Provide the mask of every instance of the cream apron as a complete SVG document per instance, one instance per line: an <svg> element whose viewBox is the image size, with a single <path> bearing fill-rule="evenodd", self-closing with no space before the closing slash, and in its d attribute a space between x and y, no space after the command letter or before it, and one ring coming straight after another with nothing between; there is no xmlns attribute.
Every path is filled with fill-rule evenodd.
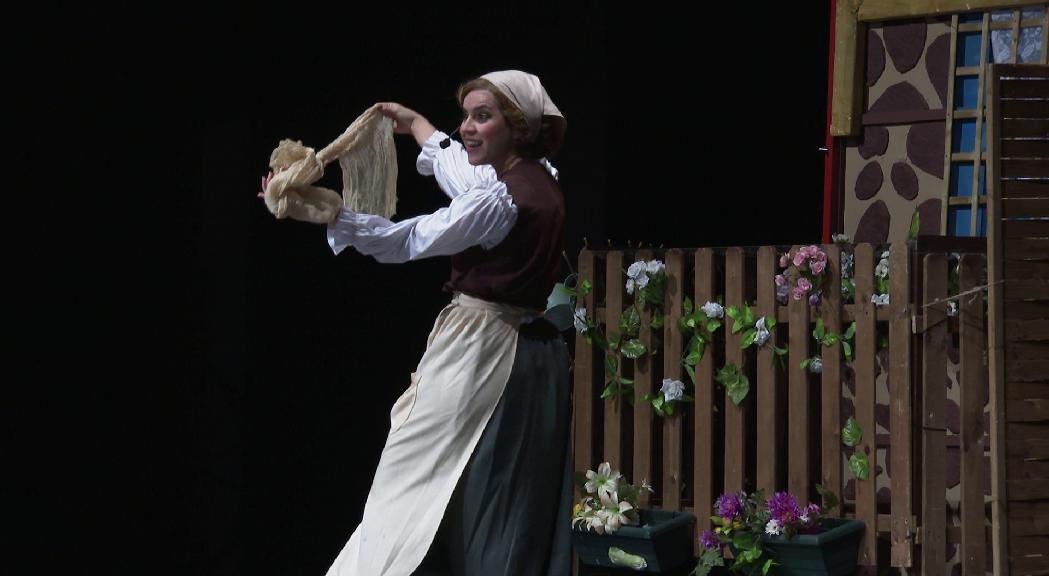
<svg viewBox="0 0 1049 576"><path fill-rule="evenodd" d="M520 322L537 312L457 294L438 316L427 341L427 348L412 378L410 388L396 401L391 412L391 428L377 468L361 522L328 571L326 576L409 576L425 556L437 532L454 489L502 395L514 364Z"/></svg>

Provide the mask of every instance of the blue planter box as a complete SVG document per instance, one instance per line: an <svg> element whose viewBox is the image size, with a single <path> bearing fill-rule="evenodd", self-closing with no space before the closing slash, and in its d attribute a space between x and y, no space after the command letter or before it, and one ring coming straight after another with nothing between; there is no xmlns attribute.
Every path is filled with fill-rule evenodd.
<svg viewBox="0 0 1049 576"><path fill-rule="evenodd" d="M841 576L854 574L858 558L858 548L866 525L863 521L835 518L826 518L821 525L828 528L821 533L809 535L797 535L790 539L779 536L763 536L763 542L771 557L779 563L772 572L785 576Z"/></svg>
<svg viewBox="0 0 1049 576"><path fill-rule="evenodd" d="M643 557L647 566L639 571L644 572L662 572L674 569L687 562L694 562L692 555L692 541L695 518L691 513L639 509L640 526L624 526L612 534L601 534L578 530L572 531L573 543L582 563L589 566L608 567L615 566L609 558L609 549L615 547L629 554Z"/></svg>

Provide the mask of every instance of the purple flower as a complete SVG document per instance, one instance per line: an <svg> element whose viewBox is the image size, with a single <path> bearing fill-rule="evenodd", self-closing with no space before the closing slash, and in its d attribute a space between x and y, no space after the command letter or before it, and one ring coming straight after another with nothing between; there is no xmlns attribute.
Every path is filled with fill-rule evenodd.
<svg viewBox="0 0 1049 576"><path fill-rule="evenodd" d="M701 535L700 542L705 549L716 549L719 545L719 541L716 535L713 531L709 530L705 530Z"/></svg>
<svg viewBox="0 0 1049 576"><path fill-rule="evenodd" d="M767 500L767 504L770 514L770 518L774 519L782 526L795 522L802 513L794 496L787 492L776 492L772 497Z"/></svg>
<svg viewBox="0 0 1049 576"><path fill-rule="evenodd" d="M807 293L812 289L812 285L810 281L806 278L803 277L798 280L797 284L797 288L801 290L802 292Z"/></svg>
<svg viewBox="0 0 1049 576"><path fill-rule="evenodd" d="M822 513L821 508L818 504L814 503L809 503L805 510L805 514L814 521L818 516Z"/></svg>
<svg viewBox="0 0 1049 576"><path fill-rule="evenodd" d="M813 274L819 275L824 271L826 264L825 256L823 260L815 260L810 263L810 268Z"/></svg>
<svg viewBox="0 0 1049 576"><path fill-rule="evenodd" d="M744 493L725 493L718 497L715 505L718 515L725 519L734 520L739 519L742 515L744 507L743 500Z"/></svg>
<svg viewBox="0 0 1049 576"><path fill-rule="evenodd" d="M777 286L776 295L777 300L782 304L787 304L788 300L791 290L789 285L785 284L780 286Z"/></svg>
<svg viewBox="0 0 1049 576"><path fill-rule="evenodd" d="M794 300L801 300L805 295L805 291L799 287L791 288L791 295Z"/></svg>
<svg viewBox="0 0 1049 576"><path fill-rule="evenodd" d="M777 274L775 277L775 285L778 287L784 286L787 282L785 278L782 274Z"/></svg>
<svg viewBox="0 0 1049 576"><path fill-rule="evenodd" d="M809 297L808 302L810 306L815 306L819 304L819 293L813 292Z"/></svg>

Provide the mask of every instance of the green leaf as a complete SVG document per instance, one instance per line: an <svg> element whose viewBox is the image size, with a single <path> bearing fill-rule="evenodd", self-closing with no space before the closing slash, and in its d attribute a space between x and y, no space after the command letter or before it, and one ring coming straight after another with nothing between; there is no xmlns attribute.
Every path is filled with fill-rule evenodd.
<svg viewBox="0 0 1049 576"><path fill-rule="evenodd" d="M593 286L589 280L584 280L581 285L581 291L584 296L588 294L592 291Z"/></svg>
<svg viewBox="0 0 1049 576"><path fill-rule="evenodd" d="M908 235L906 240L909 242L915 240L918 234L920 227L920 213L916 208L911 219Z"/></svg>
<svg viewBox="0 0 1049 576"><path fill-rule="evenodd" d="M604 366L607 373L612 374L616 373L618 369L619 365L619 361L617 356L609 354L605 356Z"/></svg>
<svg viewBox="0 0 1049 576"><path fill-rule="evenodd" d="M815 328L812 333L814 338L818 341L822 341L825 334L825 326L822 318L817 318Z"/></svg>
<svg viewBox="0 0 1049 576"><path fill-rule="evenodd" d="M605 387L600 397L601 399L605 399L613 395L616 391L615 381L613 380L608 383Z"/></svg>
<svg viewBox="0 0 1049 576"><path fill-rule="evenodd" d="M634 338L622 344L621 348L621 352L626 358L636 359L644 355L647 351L644 344L636 338Z"/></svg>
<svg viewBox="0 0 1049 576"><path fill-rule="evenodd" d="M723 526L724 524L722 517L717 515L712 515L714 516L710 516L711 523L715 526Z"/></svg>
<svg viewBox="0 0 1049 576"><path fill-rule="evenodd" d="M799 368L803 371L807 370L809 365L811 362L811 358L806 358L808 359L802 360L799 364Z"/></svg>
<svg viewBox="0 0 1049 576"><path fill-rule="evenodd" d="M726 315L734 320L738 320L740 317L740 309L736 306L730 306L725 309Z"/></svg>
<svg viewBox="0 0 1049 576"><path fill-rule="evenodd" d="M743 321L747 326L751 326L757 321L753 312L750 306L744 305L743 310Z"/></svg>
<svg viewBox="0 0 1049 576"><path fill-rule="evenodd" d="M820 484L816 484L816 489L822 498L822 508L825 513L838 507L840 503L838 496L831 490Z"/></svg>
<svg viewBox="0 0 1049 576"><path fill-rule="evenodd" d="M843 340L841 342L846 361L851 362L853 357L852 352L852 347L847 341Z"/></svg>
<svg viewBox="0 0 1049 576"><path fill-rule="evenodd" d="M849 326L846 331L843 335L843 339L850 340L855 336L856 328L856 323L854 320Z"/></svg>
<svg viewBox="0 0 1049 576"><path fill-rule="evenodd" d="M744 334L741 340L740 344L740 348L744 349L748 347L753 344L756 337L757 331L755 328L749 328Z"/></svg>
<svg viewBox="0 0 1049 576"><path fill-rule="evenodd" d="M620 319L620 329L624 337L629 336L635 336L639 333L640 327L640 317L637 308L633 306L631 306L622 312Z"/></svg>
<svg viewBox="0 0 1049 576"><path fill-rule="evenodd" d="M690 351L683 360L683 364L688 367L692 367L699 363L701 359L701 354L695 351Z"/></svg>
<svg viewBox="0 0 1049 576"><path fill-rule="evenodd" d="M715 332L719 328L720 328L722 324L720 320L714 319L707 322L706 327L707 331L711 333Z"/></svg>
<svg viewBox="0 0 1049 576"><path fill-rule="evenodd" d="M772 559L768 559L764 564L762 568L762 574L767 575L769 571L772 567L776 565L776 562Z"/></svg>
<svg viewBox="0 0 1049 576"><path fill-rule="evenodd" d="M672 416L674 412L674 403L672 402L670 403L666 403L663 410L666 416Z"/></svg>
<svg viewBox="0 0 1049 576"><path fill-rule="evenodd" d="M771 331L776 325L777 321L773 316L765 316L765 325L767 329Z"/></svg>
<svg viewBox="0 0 1049 576"><path fill-rule="evenodd" d="M686 296L683 303L683 307L685 315L691 315L693 310L693 305L692 301L690 297Z"/></svg>
<svg viewBox="0 0 1049 576"><path fill-rule="evenodd" d="M633 387L633 385L635 381L633 379L623 378L619 378L620 382L625 386L629 387Z"/></svg>
<svg viewBox="0 0 1049 576"><path fill-rule="evenodd" d="M823 346L828 347L835 345L839 340L839 336L832 332L828 332L823 338L822 342Z"/></svg>
<svg viewBox="0 0 1049 576"><path fill-rule="evenodd" d="M858 480L867 480L869 477L869 463L866 454L860 451L855 451L849 460L850 469Z"/></svg>
<svg viewBox="0 0 1049 576"><path fill-rule="evenodd" d="M697 326L697 322L696 318L692 317L688 317L685 321L685 325L689 328L693 329Z"/></svg>
<svg viewBox="0 0 1049 576"><path fill-rule="evenodd" d="M746 375L740 374L738 379L733 385L725 386L733 403L738 406L743 402L749 392L750 387L749 380Z"/></svg>
<svg viewBox="0 0 1049 576"><path fill-rule="evenodd" d="M773 349L777 355L781 355L779 356L785 355L788 353L788 349L784 346L785 347L781 347L773 345Z"/></svg>
<svg viewBox="0 0 1049 576"><path fill-rule="evenodd" d="M850 416L842 430L842 442L847 446L854 447L860 444L862 440L862 431L855 418L855 417Z"/></svg>
<svg viewBox="0 0 1049 576"><path fill-rule="evenodd" d="M697 384L696 383L695 369L690 365L685 364L685 369L688 374L693 385Z"/></svg>
<svg viewBox="0 0 1049 576"><path fill-rule="evenodd" d="M613 351L617 350L620 344L621 337L618 332L613 332L608 340L608 348Z"/></svg>
<svg viewBox="0 0 1049 576"><path fill-rule="evenodd" d="M653 311L651 322L651 328L658 330L663 328L664 324L664 316L658 309Z"/></svg>
<svg viewBox="0 0 1049 576"><path fill-rule="evenodd" d="M657 395L646 395L645 399L650 401L654 407L658 410L664 405L665 401L664 396L661 394Z"/></svg>

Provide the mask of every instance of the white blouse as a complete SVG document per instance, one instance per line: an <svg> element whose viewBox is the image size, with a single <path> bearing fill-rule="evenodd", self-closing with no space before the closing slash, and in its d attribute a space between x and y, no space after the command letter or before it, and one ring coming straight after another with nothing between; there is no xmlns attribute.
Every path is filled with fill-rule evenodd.
<svg viewBox="0 0 1049 576"><path fill-rule="evenodd" d="M498 180L491 165L472 166L462 145L453 139L449 148L441 148L438 144L448 136L437 130L424 144L416 162L417 171L424 176L433 175L442 191L451 199L450 205L431 214L418 216L395 223L380 216L358 213L344 207L327 228L328 244L336 255L349 245L381 262L396 263L434 256L456 254L476 244L487 250L496 247L509 233L517 219L517 209L504 183ZM556 179L559 172L544 158L541 162Z"/></svg>

